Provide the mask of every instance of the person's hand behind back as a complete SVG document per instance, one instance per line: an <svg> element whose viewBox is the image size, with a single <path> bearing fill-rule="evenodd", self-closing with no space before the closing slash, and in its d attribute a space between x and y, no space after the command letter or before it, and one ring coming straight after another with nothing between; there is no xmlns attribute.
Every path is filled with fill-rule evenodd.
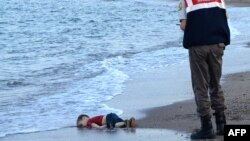
<svg viewBox="0 0 250 141"><path fill-rule="evenodd" d="M182 31L185 31L186 23L186 19L182 19L181 22L180 27Z"/></svg>

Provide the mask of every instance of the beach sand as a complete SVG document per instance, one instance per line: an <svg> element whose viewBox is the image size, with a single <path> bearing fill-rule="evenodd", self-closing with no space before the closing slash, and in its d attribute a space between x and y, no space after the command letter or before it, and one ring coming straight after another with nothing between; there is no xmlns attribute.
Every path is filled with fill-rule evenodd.
<svg viewBox="0 0 250 141"><path fill-rule="evenodd" d="M32 133L11 135L1 138L0 141L72 141L70 140L79 141L85 140L92 141L105 141L116 140L123 141L127 140L160 141L183 141L190 140L189 137L192 131L200 127L199 119L196 115L196 107L193 98L193 93L191 87L189 65L187 61L176 65L161 69L148 70L140 74L131 77L132 79L126 82L126 86L123 94L118 96L106 103L109 107L121 109L125 112L120 116L127 118L134 116L137 120L138 129L130 130L124 130L122 129L113 131L101 130L80 130L74 127L56 130ZM225 96L227 108L226 113L228 124L250 124L250 94L250 90L249 86L250 82L250 65L249 60L250 48L250 43L245 43L248 45L244 48L237 48L233 51L225 51L224 61L223 82L222 86L225 93ZM242 46L243 43L238 41L229 46ZM223 137L217 137L217 139L209 141L222 141ZM241 54L241 58L234 58L237 54Z"/></svg>
<svg viewBox="0 0 250 141"><path fill-rule="evenodd" d="M50 131L33 133L25 134L21 134L10 136L4 138L0 138L1 141L164 141L167 139L171 141L189 141L188 137L183 135L178 132L164 129L142 129L130 130L120 129L109 131L111 130L90 130L88 129L80 130L76 128L67 128L65 129L56 130Z"/></svg>
<svg viewBox="0 0 250 141"><path fill-rule="evenodd" d="M165 128L172 129L180 131L191 132L196 129L200 127L199 119L195 113L196 108L194 100L190 100L185 101L181 102L178 102L172 105L149 109L144 111L147 113L147 117L138 121L139 126L143 128ZM250 86L249 88L250 82L250 72L245 72L243 73L237 73L228 75L224 78L224 82L222 87L225 93L225 102L227 106L226 115L228 124L243 124L250 125Z"/></svg>
<svg viewBox="0 0 250 141"><path fill-rule="evenodd" d="M188 70L187 63L182 64L182 69L175 68L176 66L168 67L175 70L177 72L172 72L172 75L167 75L168 69L163 70L159 69L148 71L140 75L138 75L131 80L127 82L127 86L124 94L118 96L114 99L108 102L109 106L122 109L125 113L120 116L125 117L135 116L137 120L137 129L127 130L119 129L114 131L102 130L87 130L89 129L80 130L74 127L70 128L48 131L34 133L10 135L0 139L0 141L49 141L72 141L70 140L79 141L85 140L92 141L107 141L114 140L125 141L129 140L140 141L140 140L147 141L190 141L189 137L192 131L200 127L199 121L195 111L196 107L192 98L191 86L188 78L190 74L188 73L179 73ZM250 82L250 72L244 72L240 73L228 74L223 79L223 88L225 92L226 104L228 108L226 112L228 124L250 124L250 102L249 104L250 96L250 90L249 86ZM188 97L180 97L180 101L167 106L156 106L159 105L165 105L164 102L171 103L171 99L165 99L164 93L175 92L167 89L171 88L177 92L180 93L184 92ZM217 136L217 138L209 141L223 141L223 136ZM170 80L178 74L179 78ZM186 98L190 100L181 101Z"/></svg>

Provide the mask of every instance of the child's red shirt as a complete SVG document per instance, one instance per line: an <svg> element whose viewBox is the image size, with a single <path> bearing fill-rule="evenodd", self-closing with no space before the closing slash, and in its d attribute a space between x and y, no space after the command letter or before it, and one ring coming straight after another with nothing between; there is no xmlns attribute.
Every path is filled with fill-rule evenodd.
<svg viewBox="0 0 250 141"><path fill-rule="evenodd" d="M94 123L100 126L102 126L102 120L104 116L102 115L98 116L96 116L89 119L87 123L87 127L91 127L91 124Z"/></svg>

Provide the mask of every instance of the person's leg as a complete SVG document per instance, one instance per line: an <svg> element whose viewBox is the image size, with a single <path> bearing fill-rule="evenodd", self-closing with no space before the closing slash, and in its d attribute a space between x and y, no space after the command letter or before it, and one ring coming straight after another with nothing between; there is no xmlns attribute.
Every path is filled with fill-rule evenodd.
<svg viewBox="0 0 250 141"><path fill-rule="evenodd" d="M198 116L202 117L203 116L210 115L210 101L208 95L208 87L209 77L207 59L209 50L207 46L199 46L195 47L191 47L189 50L190 67L191 71L191 75L193 91L195 96L195 100L197 108L197 112Z"/></svg>
<svg viewBox="0 0 250 141"><path fill-rule="evenodd" d="M106 118L107 126L108 128L121 127L125 127L125 123L124 120L119 117L115 113L111 113L107 115Z"/></svg>
<svg viewBox="0 0 250 141"><path fill-rule="evenodd" d="M198 46L196 47L191 47L189 50L190 67L191 71L192 84L195 97L195 101L197 106L197 112L200 118L201 124L201 129L195 133L191 134L191 139L208 139L215 138L215 135L213 129L211 120L210 107L210 101L208 95L209 75L207 57L208 59L209 50L210 46Z"/></svg>
<svg viewBox="0 0 250 141"><path fill-rule="evenodd" d="M115 122L115 127L118 128L125 128L126 127L126 123L124 122L117 122L116 124Z"/></svg>
<svg viewBox="0 0 250 141"><path fill-rule="evenodd" d="M224 51L225 46L222 42L222 44L217 44L210 48L211 50L209 56L209 71L210 77L209 88L209 92L212 106L211 104L211 106L214 111L215 109L215 113L214 114L216 119L217 135L223 135L224 133L224 125L226 124L226 120L225 116L224 111L226 108L224 101L224 94L220 84L220 82L222 71L222 58Z"/></svg>
<svg viewBox="0 0 250 141"><path fill-rule="evenodd" d="M209 73L210 77L209 86L209 92L211 100L211 108L217 112L225 112L223 111L227 108L226 107L224 103L224 94L220 84L220 82L222 71L222 58L225 46L222 44L217 44L219 45L215 45L210 48L211 50L209 54Z"/></svg>
<svg viewBox="0 0 250 141"><path fill-rule="evenodd" d="M115 127L120 128L125 127L125 123L126 124L123 119L120 118L117 114L113 113L111 113L113 121L114 128Z"/></svg>
<svg viewBox="0 0 250 141"><path fill-rule="evenodd" d="M111 129L115 127L115 125L113 117L113 113L109 113L111 114L107 114L106 119L106 124L108 129Z"/></svg>
<svg viewBox="0 0 250 141"><path fill-rule="evenodd" d="M124 128L135 128L136 126L136 121L134 117L132 117L129 119L123 120L123 122L117 122L116 125L117 127Z"/></svg>
<svg viewBox="0 0 250 141"><path fill-rule="evenodd" d="M135 119L136 118L132 117L128 120L124 120L117 115L113 113L112 114L112 118L115 124L115 127L119 128L123 128L127 127L128 128L132 128L136 127Z"/></svg>

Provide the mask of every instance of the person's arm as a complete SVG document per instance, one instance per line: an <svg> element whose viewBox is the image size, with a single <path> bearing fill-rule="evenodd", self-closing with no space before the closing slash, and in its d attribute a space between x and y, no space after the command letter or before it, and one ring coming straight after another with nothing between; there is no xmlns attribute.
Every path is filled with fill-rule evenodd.
<svg viewBox="0 0 250 141"><path fill-rule="evenodd" d="M181 22L180 27L182 31L185 31L186 23L186 19L182 19Z"/></svg>
<svg viewBox="0 0 250 141"><path fill-rule="evenodd" d="M98 124L94 123L92 123L91 126L93 128L99 129L103 129L106 128L106 125L99 126Z"/></svg>
<svg viewBox="0 0 250 141"><path fill-rule="evenodd" d="M184 32L186 25L186 18L187 20L186 13L186 9L185 11L186 7L184 3L184 0L180 0L179 6L179 10L177 11L179 11L180 21L181 22L180 26L181 30L183 30Z"/></svg>

